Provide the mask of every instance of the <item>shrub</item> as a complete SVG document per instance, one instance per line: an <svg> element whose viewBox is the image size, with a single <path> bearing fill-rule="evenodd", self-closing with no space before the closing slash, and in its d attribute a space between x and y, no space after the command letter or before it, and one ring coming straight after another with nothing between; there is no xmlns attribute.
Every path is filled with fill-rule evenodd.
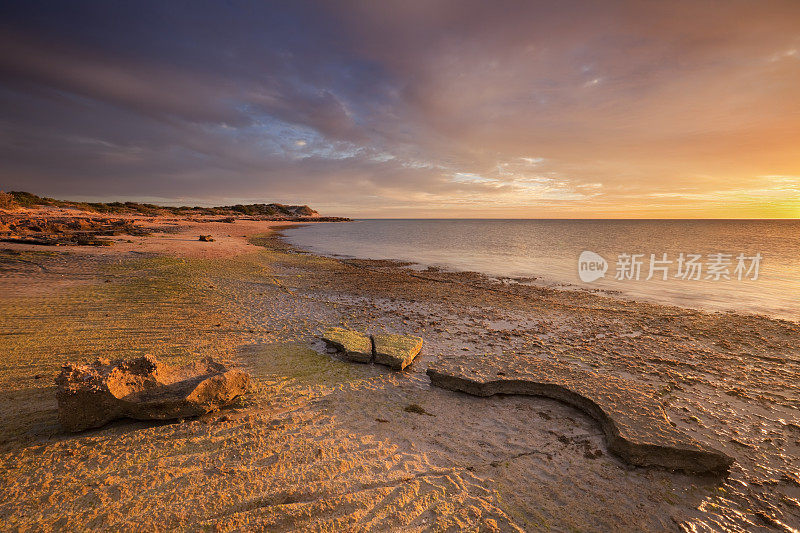
<svg viewBox="0 0 800 533"><path fill-rule="evenodd" d="M40 197L30 193L22 191L11 191L10 193L13 197L14 201L20 206L25 207L33 207L39 205L49 205L53 202L49 199Z"/></svg>
<svg viewBox="0 0 800 533"><path fill-rule="evenodd" d="M0 192L0 209L14 209L17 207L17 203L15 202L14 198L11 194L1 191Z"/></svg>

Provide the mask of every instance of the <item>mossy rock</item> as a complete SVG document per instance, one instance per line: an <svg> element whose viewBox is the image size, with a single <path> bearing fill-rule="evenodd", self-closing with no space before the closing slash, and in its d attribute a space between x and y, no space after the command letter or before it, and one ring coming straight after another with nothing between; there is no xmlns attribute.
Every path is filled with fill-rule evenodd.
<svg viewBox="0 0 800 533"><path fill-rule="evenodd" d="M408 366L418 354L422 347L423 339L417 336L413 336L394 334L378 334L373 336L373 339L376 363L386 365L396 370L401 370Z"/></svg>
<svg viewBox="0 0 800 533"><path fill-rule="evenodd" d="M349 360L356 362L369 363L372 359L373 354L371 338L359 332L337 327L333 327L325 330L322 339L328 346L332 347L341 352Z"/></svg>

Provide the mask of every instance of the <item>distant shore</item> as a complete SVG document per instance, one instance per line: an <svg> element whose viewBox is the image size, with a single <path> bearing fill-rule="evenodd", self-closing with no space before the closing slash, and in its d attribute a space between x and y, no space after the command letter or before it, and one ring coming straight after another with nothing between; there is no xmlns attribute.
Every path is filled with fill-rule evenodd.
<svg viewBox="0 0 800 533"><path fill-rule="evenodd" d="M9 496L0 505L0 515L10 527L76 529L153 527L239 529L405 529L478 528L487 530L576 529L678 530L710 524L738 527L767 518L791 525L798 515L791 503L798 481L800 336L797 324L750 315L710 313L519 284L504 284L480 274L409 270L400 262L326 258L291 247L278 234L296 221L152 219L134 217L147 234L110 236L113 246L49 246L0 242L1 373L0 481ZM698 440L721 448L737 460L728 479L700 478L658 469L631 469L612 454L593 420L554 400L530 397L477 398L430 387L425 368L443 358L454 358L467 370L472 362L512 354L541 357L654 387L673 425ZM64 361L145 354L177 362L208 356L248 369L255 381L251 391L235 409L177 423L122 422L73 436L60 432L55 415L52 378ZM343 362L322 353L317 343L320 330L329 325L417 334L426 339L422 354L405 372Z"/></svg>

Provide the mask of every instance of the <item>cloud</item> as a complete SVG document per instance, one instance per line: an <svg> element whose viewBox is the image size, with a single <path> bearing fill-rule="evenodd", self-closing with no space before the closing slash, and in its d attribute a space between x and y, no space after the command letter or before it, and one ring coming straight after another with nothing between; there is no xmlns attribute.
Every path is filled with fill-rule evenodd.
<svg viewBox="0 0 800 533"><path fill-rule="evenodd" d="M412 216L444 209L443 216L583 216L687 209L691 212L713 205L722 190L739 191L746 204L748 192L772 188L764 176L800 174L795 150L800 143L797 61L800 4L794 1L732 2L723 10L698 2L602 4L572 0L561 2L506 2L500 5L472 1L295 3L273 6L255 4L78 2L73 5L13 3L6 7L0 31L0 188L28 190L54 196L191 198L212 204L230 198L323 204L331 214ZM756 207L764 195L753 193L751 204Z"/></svg>

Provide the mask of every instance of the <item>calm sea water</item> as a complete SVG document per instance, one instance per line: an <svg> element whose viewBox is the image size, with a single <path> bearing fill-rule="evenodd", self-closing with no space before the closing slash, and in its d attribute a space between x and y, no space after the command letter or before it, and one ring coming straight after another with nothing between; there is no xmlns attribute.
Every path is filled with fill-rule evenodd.
<svg viewBox="0 0 800 533"><path fill-rule="evenodd" d="M321 254L373 259L393 259L413 262L421 267L434 266L451 270L476 271L499 277L536 277L536 283L570 289L579 287L615 291L625 297L709 310L733 310L763 314L791 320L800 320L800 220L761 221L589 220L449 220L360 220L352 222L308 225L287 230L285 234L290 243ZM581 281L578 271L578 258L583 251L594 251L606 260L608 269L604 277L592 282ZM678 278L678 260L681 253L700 255L700 280ZM642 254L639 280L628 268L626 279L617 279L621 254ZM739 279L736 270L739 253L748 258L760 254L758 278L753 280L753 271ZM663 270L655 270L651 280L646 279L650 273L651 254L673 263L656 263L667 270L668 280L663 280ZM721 274L727 272L730 278L708 279L710 263L717 263ZM716 262L712 254L731 254ZM754 261L746 259L744 265L748 270Z"/></svg>

